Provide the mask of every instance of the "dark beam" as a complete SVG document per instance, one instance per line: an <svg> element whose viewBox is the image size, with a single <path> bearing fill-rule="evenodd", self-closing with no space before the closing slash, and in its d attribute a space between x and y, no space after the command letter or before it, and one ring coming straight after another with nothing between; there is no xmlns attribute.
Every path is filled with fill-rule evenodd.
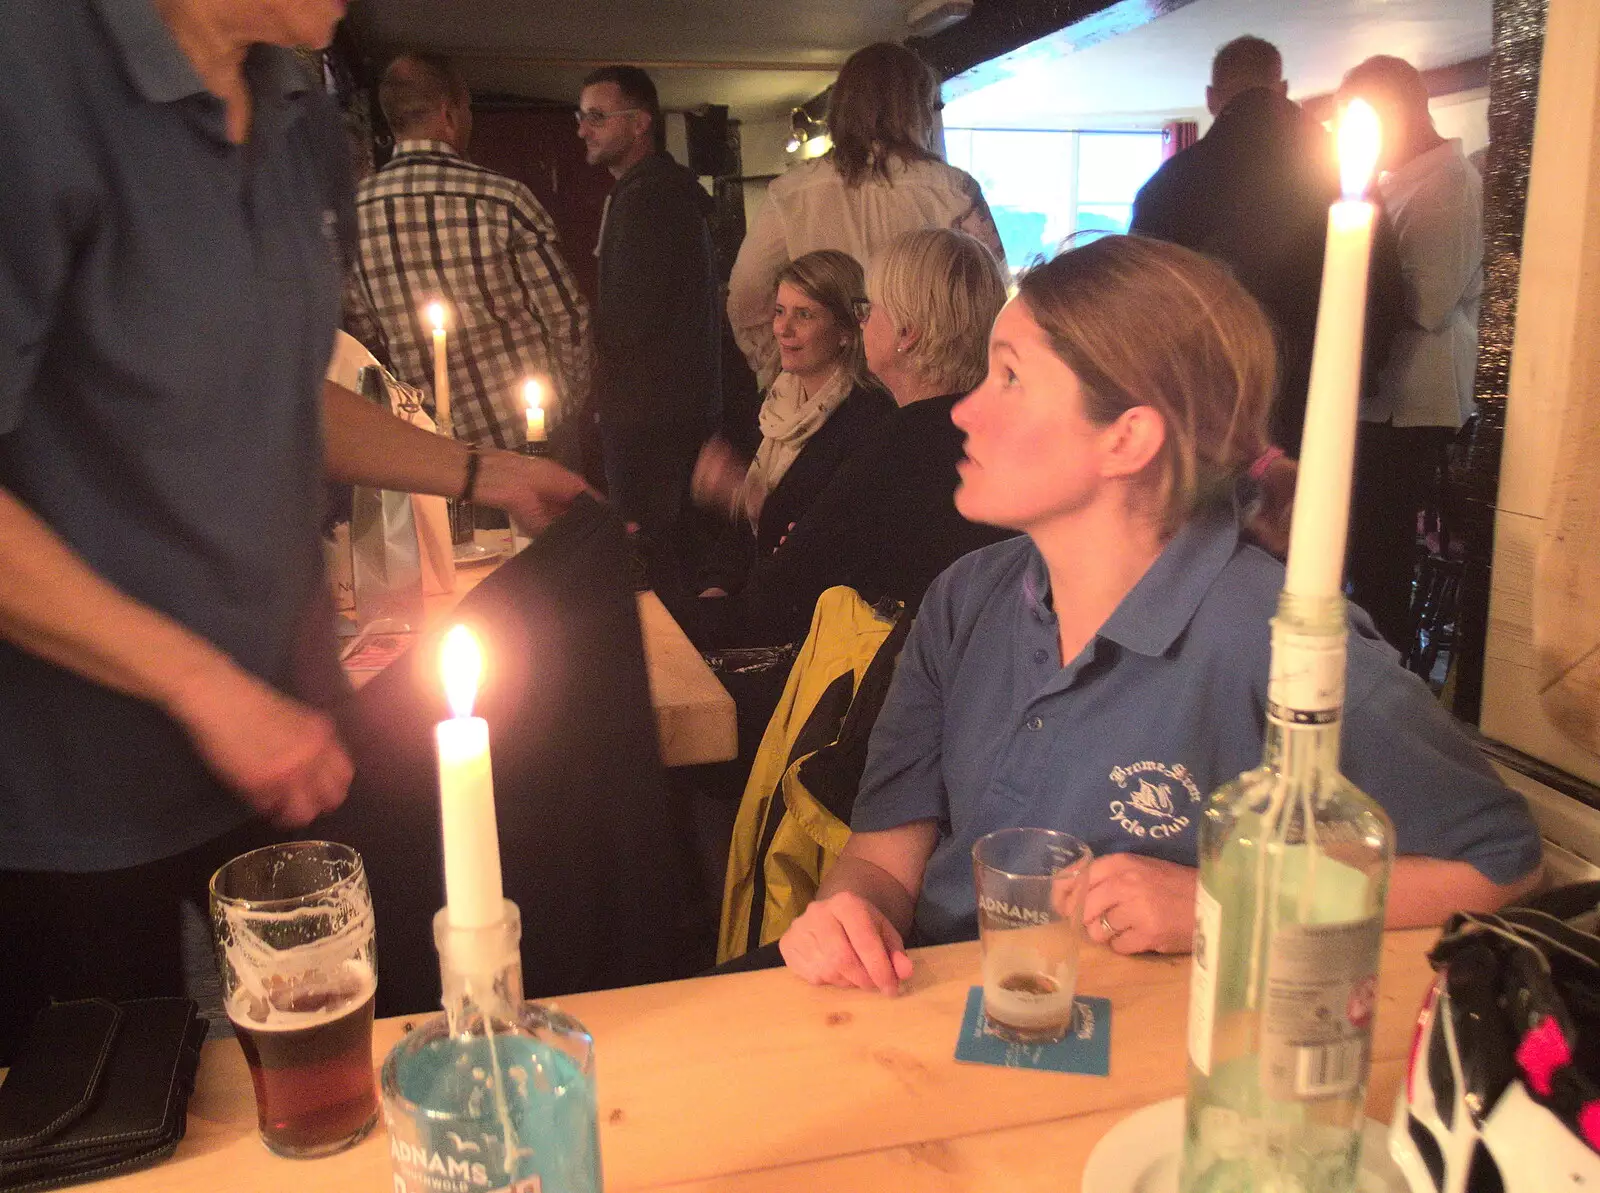
<svg viewBox="0 0 1600 1193"><path fill-rule="evenodd" d="M1429 96L1434 98L1489 87L1491 58L1486 56L1456 64L1420 72ZM1334 116L1334 95L1328 94L1301 99L1300 103L1308 116L1319 121L1326 121Z"/></svg>
<svg viewBox="0 0 1600 1193"><path fill-rule="evenodd" d="M974 12L962 22L928 38L914 39L909 43L947 79L1010 53L1045 36L1061 33L1063 45L1076 50L1136 28L1185 6L1193 0L976 0Z"/></svg>

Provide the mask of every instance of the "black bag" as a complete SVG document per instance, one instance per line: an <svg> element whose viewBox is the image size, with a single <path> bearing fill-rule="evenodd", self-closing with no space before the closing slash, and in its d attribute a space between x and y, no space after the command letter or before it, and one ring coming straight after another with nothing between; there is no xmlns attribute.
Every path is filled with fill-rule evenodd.
<svg viewBox="0 0 1600 1193"><path fill-rule="evenodd" d="M21 1193L99 1179L144 1167L172 1154L185 1132L187 1106L207 1028L193 1000L168 996L115 1003L100 998L56 1003L39 1012L0 1090L0 1190Z"/></svg>

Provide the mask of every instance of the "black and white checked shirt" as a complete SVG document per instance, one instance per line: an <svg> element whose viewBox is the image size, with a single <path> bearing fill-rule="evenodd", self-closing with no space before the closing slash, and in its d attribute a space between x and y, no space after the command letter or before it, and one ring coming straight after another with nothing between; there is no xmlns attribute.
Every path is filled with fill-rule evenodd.
<svg viewBox="0 0 1600 1193"><path fill-rule="evenodd" d="M547 212L524 184L468 162L440 140L399 141L392 160L357 187L359 258L349 280L345 315L350 332L373 347L384 347L397 377L431 394L434 378L432 331L424 310L435 299L448 305L448 352L453 431L458 440L514 448L526 440L522 384L531 374L548 373L557 393L546 404L551 425L580 411L589 397L591 350L588 307L560 253L557 232Z"/></svg>

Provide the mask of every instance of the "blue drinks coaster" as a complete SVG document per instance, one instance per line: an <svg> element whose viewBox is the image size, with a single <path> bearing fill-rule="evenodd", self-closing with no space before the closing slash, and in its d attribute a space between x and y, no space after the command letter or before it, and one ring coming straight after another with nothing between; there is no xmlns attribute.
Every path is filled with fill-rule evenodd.
<svg viewBox="0 0 1600 1193"><path fill-rule="evenodd" d="M987 1027L983 1012L983 988L974 986L970 989L955 1055L955 1060L1008 1067L1045 1070L1099 1076L1108 1076L1111 1021L1111 1004L1109 999L1098 997L1077 997L1074 1008L1074 1028L1061 1041L1045 1044L1022 1044L1009 1041L997 1035Z"/></svg>

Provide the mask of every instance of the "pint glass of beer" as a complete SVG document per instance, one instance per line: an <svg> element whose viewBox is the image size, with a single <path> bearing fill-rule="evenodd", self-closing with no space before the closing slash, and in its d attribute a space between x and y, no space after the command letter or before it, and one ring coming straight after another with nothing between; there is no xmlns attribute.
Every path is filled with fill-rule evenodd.
<svg viewBox="0 0 1600 1193"><path fill-rule="evenodd" d="M323 842L299 842L258 849L226 863L211 879L211 911L226 1008L248 1063L256 1099L260 1135L270 1151L291 1158L319 1157L339 1151L362 1139L375 1123L378 1109L372 1059L372 1023L376 979L373 908L360 856L347 846Z"/></svg>
<svg viewBox="0 0 1600 1193"><path fill-rule="evenodd" d="M1072 1028L1084 897L1092 854L1087 844L1068 834L1040 828L1013 828L990 833L975 842L973 857L981 947L986 1028L995 1034L1017 1043L1044 1043L1059 1040Z"/></svg>

